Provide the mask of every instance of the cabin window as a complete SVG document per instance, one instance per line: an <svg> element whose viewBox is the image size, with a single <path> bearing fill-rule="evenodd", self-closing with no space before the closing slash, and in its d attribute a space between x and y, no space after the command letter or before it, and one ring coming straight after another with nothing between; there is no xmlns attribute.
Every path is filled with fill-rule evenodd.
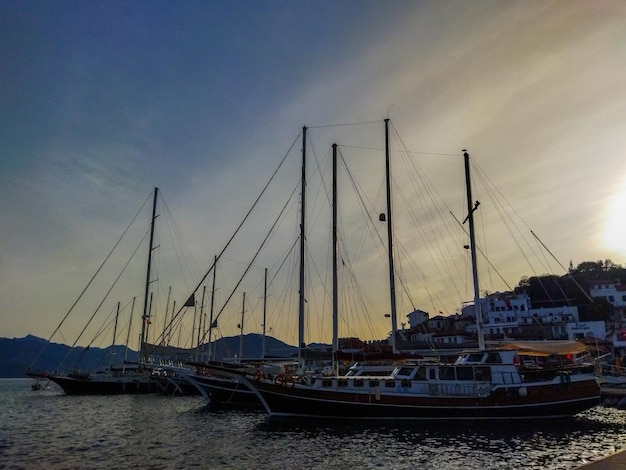
<svg viewBox="0 0 626 470"><path fill-rule="evenodd" d="M385 387L390 388L394 388L395 386L395 381L391 380L386 380L388 381L384 381L384 383Z"/></svg>
<svg viewBox="0 0 626 470"><path fill-rule="evenodd" d="M401 386L404 387L411 387L411 381L406 379L403 379L401 382Z"/></svg>
<svg viewBox="0 0 626 470"><path fill-rule="evenodd" d="M413 371L413 367L403 367L399 369L396 375L399 376L411 377L410 376Z"/></svg>
<svg viewBox="0 0 626 470"><path fill-rule="evenodd" d="M440 380L455 380L455 371L454 367L440 367L439 370L439 376Z"/></svg>
<svg viewBox="0 0 626 470"><path fill-rule="evenodd" d="M473 368L469 367L457 367L456 370L456 375L458 380L466 380L470 381L473 380Z"/></svg>
<svg viewBox="0 0 626 470"><path fill-rule="evenodd" d="M414 377L414 380L425 381L426 379L426 372L424 367L419 367Z"/></svg>
<svg viewBox="0 0 626 470"><path fill-rule="evenodd" d="M491 379L491 371L489 367L475 367L474 370L474 376L475 380L479 382L488 381Z"/></svg>
<svg viewBox="0 0 626 470"><path fill-rule="evenodd" d="M495 364L501 364L502 362L500 355L500 354L491 352L493 353L488 353L486 363Z"/></svg>
<svg viewBox="0 0 626 470"><path fill-rule="evenodd" d="M429 376L430 380L435 380L436 378L436 372L434 368L430 368L432 369L429 369Z"/></svg>
<svg viewBox="0 0 626 470"><path fill-rule="evenodd" d="M379 386L379 381L377 380L370 380L369 382L369 386L371 387L375 387Z"/></svg>
<svg viewBox="0 0 626 470"><path fill-rule="evenodd" d="M340 387L347 387L348 385L348 381L344 379L345 380L338 380L337 382L337 386Z"/></svg>
<svg viewBox="0 0 626 470"><path fill-rule="evenodd" d="M470 362L477 363L482 362L484 355L483 353L472 353L474 354L469 354L467 357L466 362Z"/></svg>
<svg viewBox="0 0 626 470"><path fill-rule="evenodd" d="M323 380L322 381L322 387L332 387L332 380L325 379Z"/></svg>
<svg viewBox="0 0 626 470"><path fill-rule="evenodd" d="M353 385L354 383L354 387L363 387L364 385L364 381L362 380L354 380Z"/></svg>

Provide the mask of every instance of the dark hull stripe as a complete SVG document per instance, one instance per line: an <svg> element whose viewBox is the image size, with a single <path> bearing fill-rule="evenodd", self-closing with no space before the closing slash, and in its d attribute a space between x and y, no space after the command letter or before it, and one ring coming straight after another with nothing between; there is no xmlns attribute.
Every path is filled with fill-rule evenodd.
<svg viewBox="0 0 626 470"><path fill-rule="evenodd" d="M149 380L141 381L126 381L128 382L112 381L82 380L64 377L49 376L48 378L60 386L67 395L103 395L126 394L136 394L155 393L158 389L157 383Z"/></svg>
<svg viewBox="0 0 626 470"><path fill-rule="evenodd" d="M301 387L280 387L270 383L254 382L269 414L275 416L313 417L321 418L380 419L501 419L505 418L526 419L571 416L597 405L600 401L599 390L594 382L578 384L574 387L565 387L561 388L547 387L543 390L532 390L533 399L521 398L515 390L498 392L484 398L434 397L413 397L398 395L382 395L378 401L372 394L341 393L308 389ZM538 393L544 395L541 399L536 399Z"/></svg>

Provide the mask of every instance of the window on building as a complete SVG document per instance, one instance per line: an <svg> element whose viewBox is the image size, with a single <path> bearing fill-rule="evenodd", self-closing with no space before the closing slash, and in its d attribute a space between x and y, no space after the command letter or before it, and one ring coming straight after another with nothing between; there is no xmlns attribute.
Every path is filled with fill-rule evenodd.
<svg viewBox="0 0 626 470"><path fill-rule="evenodd" d="M614 302L614 296L610 295L609 297L608 295L608 299L610 302Z"/></svg>

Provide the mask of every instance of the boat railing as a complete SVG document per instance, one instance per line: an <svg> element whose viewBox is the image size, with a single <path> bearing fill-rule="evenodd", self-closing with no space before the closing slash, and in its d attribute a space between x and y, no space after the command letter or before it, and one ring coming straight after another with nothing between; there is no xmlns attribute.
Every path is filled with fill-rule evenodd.
<svg viewBox="0 0 626 470"><path fill-rule="evenodd" d="M599 376L600 375L604 376L617 377L626 377L626 367L618 366L610 364L602 364Z"/></svg>

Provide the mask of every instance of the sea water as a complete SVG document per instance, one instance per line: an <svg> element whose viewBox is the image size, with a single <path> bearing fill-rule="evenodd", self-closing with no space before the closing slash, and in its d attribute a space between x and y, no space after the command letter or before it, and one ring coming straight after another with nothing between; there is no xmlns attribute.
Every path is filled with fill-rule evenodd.
<svg viewBox="0 0 626 470"><path fill-rule="evenodd" d="M570 419L543 421L472 422L366 422L281 420L269 419L263 412L207 411L200 397L176 397L159 395L67 396L52 383L45 391L32 392L29 379L0 379L0 469L222 469L431 469L435 470L458 469L572 469L626 448L626 411L599 406Z"/></svg>

